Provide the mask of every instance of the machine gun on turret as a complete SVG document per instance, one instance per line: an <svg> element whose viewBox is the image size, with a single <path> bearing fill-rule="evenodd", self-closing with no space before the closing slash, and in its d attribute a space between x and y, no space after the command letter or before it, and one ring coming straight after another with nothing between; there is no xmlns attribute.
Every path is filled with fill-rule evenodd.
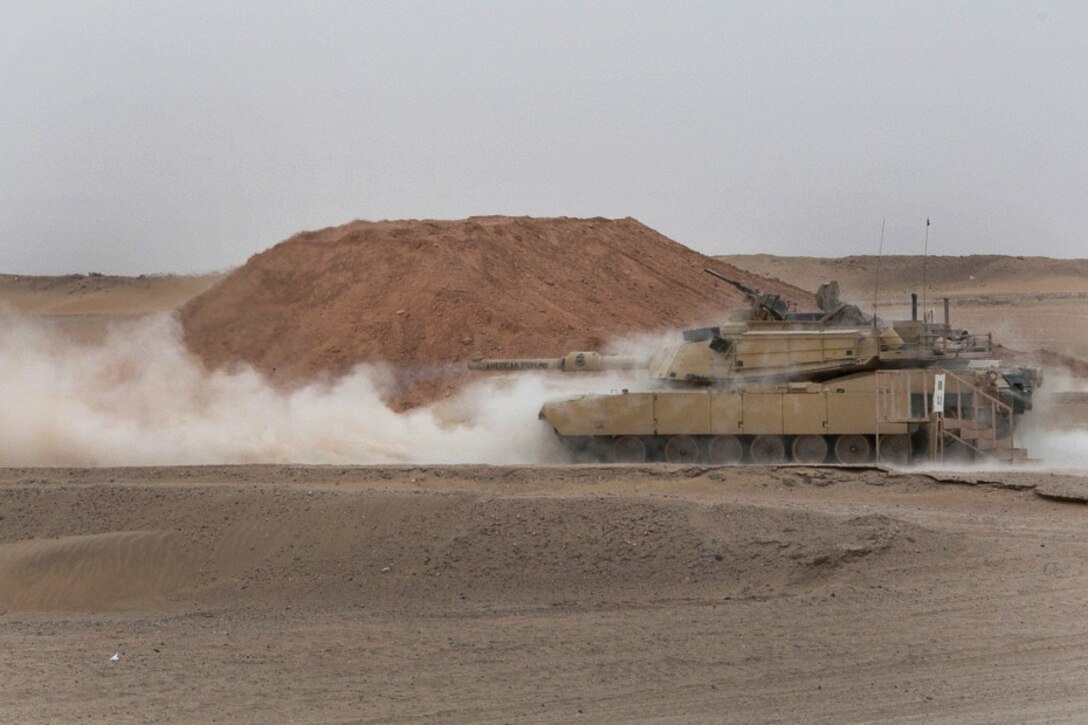
<svg viewBox="0 0 1088 725"><path fill-rule="evenodd" d="M752 319L761 320L773 320L780 321L786 319L790 307L789 303L778 295L761 292L729 278L709 268L703 268L704 272L734 287L744 294L752 304Z"/></svg>

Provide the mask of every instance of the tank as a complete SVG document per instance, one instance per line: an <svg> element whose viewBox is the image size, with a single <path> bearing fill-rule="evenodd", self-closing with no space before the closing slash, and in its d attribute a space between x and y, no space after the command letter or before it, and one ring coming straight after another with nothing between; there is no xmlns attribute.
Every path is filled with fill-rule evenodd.
<svg viewBox="0 0 1088 725"><path fill-rule="evenodd" d="M818 288L816 310L800 311L777 295L765 294L706 270L745 292L751 305L718 325L687 330L678 341L645 357L605 355L595 351L572 352L556 358L472 360L469 369L492 371L549 370L564 373L590 373L611 370L637 371L633 385L624 389L546 402L538 413L578 460L729 464L868 464L874 462L902 465L919 460L995 458L1008 461L1025 460L1027 452L1016 445L1016 420L1031 408L1032 394L1042 380L1039 371L998 361L991 334L974 335L950 325L946 299L944 322L936 323L926 313L918 320L916 296L912 295L911 319L885 323L840 300L838 283L831 282Z"/></svg>

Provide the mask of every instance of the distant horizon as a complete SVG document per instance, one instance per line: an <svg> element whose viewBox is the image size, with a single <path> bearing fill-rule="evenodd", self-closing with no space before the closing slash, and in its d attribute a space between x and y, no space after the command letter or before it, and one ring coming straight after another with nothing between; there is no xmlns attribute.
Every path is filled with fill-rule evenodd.
<svg viewBox="0 0 1088 725"><path fill-rule="evenodd" d="M7 277L35 278L92 277L123 278L133 278L207 277L227 274L246 263L248 259L241 263L223 268L200 271L174 271L164 270L144 272L121 273L99 270L72 271L39 273L0 270L0 276ZM850 259L868 259L923 258L924 254L860 254L838 255L778 254L770 252L741 252L717 254L707 254L696 249L694 250L713 258L754 257L769 257L785 259L814 259L827 260ZM1088 257L1059 257L1047 255L1021 255L979 252L966 254L928 254L929 259L983 257L1066 261L1088 261ZM380 220L384 221L409 221L407 220ZM476 216L497 216L495 215L472 215ZM253 254L258 254L263 250L259 250Z"/></svg>

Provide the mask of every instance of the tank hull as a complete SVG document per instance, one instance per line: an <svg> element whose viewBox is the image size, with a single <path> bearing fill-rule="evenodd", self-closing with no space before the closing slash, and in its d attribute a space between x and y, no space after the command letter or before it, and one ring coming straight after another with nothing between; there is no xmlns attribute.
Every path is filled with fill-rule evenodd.
<svg viewBox="0 0 1088 725"><path fill-rule="evenodd" d="M793 383L726 389L709 388L643 391L584 396L546 403L539 414L579 459L621 462L664 461L678 463L752 463L863 464L873 462L904 464L927 452L930 426L935 423L928 404L933 392L934 371L902 371L912 390L904 398L906 413L889 416L887 402L888 385L876 371L857 373L825 383ZM962 453L971 459L980 446L1011 447L1011 428L995 429L992 435L981 444L978 439L985 431L976 430ZM974 410L973 398L983 394L968 386L949 396L949 410ZM961 433L981 427L972 419L946 418L942 412L941 425Z"/></svg>

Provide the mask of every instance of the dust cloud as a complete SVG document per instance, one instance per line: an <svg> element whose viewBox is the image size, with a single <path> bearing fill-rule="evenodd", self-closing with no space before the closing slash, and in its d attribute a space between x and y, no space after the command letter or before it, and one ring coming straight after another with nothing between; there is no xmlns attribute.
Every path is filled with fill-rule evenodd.
<svg viewBox="0 0 1088 725"><path fill-rule="evenodd" d="M536 412L545 400L650 383L629 372L600 375L519 374L481 377L452 398L399 413L387 404L408 374L434 376L461 372L462 364L449 363L411 372L382 365L360 365L348 376L286 391L271 387L260 374L245 366L210 372L187 350L175 315L159 315L117 324L94 342L78 341L56 324L13 315L2 315L0 327L0 466L95 466L284 463L317 464L450 463L531 464L568 462L571 458ZM1045 467L1088 468L1088 431L1027 425L1018 439ZM676 332L662 332L618 338L606 347L612 353L645 356L676 339ZM1076 388L1075 381L1050 380L1043 390ZM1036 402L1047 405L1047 393Z"/></svg>
<svg viewBox="0 0 1088 725"><path fill-rule="evenodd" d="M482 379L458 395L427 407L396 413L383 400L383 394L396 389L396 371L386 366L360 366L349 376L285 392L270 387L262 377L248 367L210 373L186 350L176 318L164 315L115 326L97 343L78 343L46 323L8 315L0 321L0 466L99 466L282 462L303 463L541 463L564 460L563 451L546 424L535 415L545 399L602 388L602 380L538 375Z"/></svg>
<svg viewBox="0 0 1088 725"><path fill-rule="evenodd" d="M1072 469L1088 471L1088 430L1032 430L1024 435L1022 442L1027 448L1032 458L1037 460L1048 469Z"/></svg>
<svg viewBox="0 0 1088 725"><path fill-rule="evenodd" d="M1025 422L1018 439L1018 445L1026 446L1032 459L1039 461L1047 468L1074 469L1088 471L1088 433L1083 416L1084 403L1063 403L1063 397L1071 395L1078 399L1088 393L1088 386L1084 380L1071 376L1064 372L1051 370L1047 372L1045 383L1034 395L1034 412L1025 417Z"/></svg>

